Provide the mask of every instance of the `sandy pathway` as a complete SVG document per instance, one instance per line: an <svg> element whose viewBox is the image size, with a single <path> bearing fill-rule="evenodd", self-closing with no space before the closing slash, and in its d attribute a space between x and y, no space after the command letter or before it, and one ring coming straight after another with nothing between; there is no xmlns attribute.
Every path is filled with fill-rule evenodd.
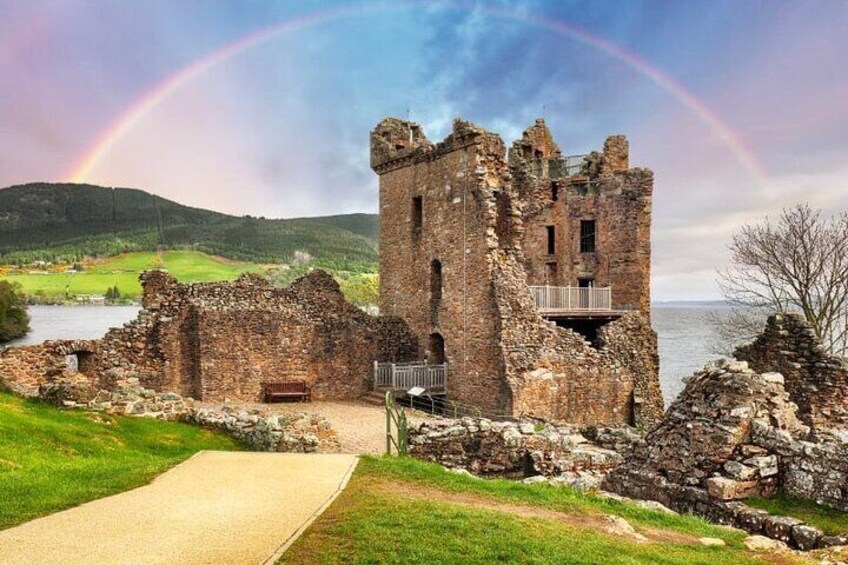
<svg viewBox="0 0 848 565"><path fill-rule="evenodd" d="M221 452L202 452L154 480L150 485L95 501L0 532L0 562L5 564L176 563L184 564L263 563L276 554L287 541L299 534L342 488L356 464L355 456L331 454L284 454Z"/></svg>
<svg viewBox="0 0 848 565"><path fill-rule="evenodd" d="M282 414L294 412L317 413L327 418L333 429L337 432L342 453L379 455L385 453L386 443L386 419L385 408L358 401L314 401L307 403L278 403L272 404L250 403L230 403L230 406L243 408L249 410L258 410L265 414ZM416 424L431 418L425 413L413 410L406 410L410 424ZM220 407L220 404L211 403L207 406Z"/></svg>

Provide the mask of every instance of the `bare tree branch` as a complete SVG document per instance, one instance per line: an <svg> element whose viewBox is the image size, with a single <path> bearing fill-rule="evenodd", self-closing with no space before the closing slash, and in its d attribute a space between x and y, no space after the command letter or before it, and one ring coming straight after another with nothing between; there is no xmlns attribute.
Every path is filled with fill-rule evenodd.
<svg viewBox="0 0 848 565"><path fill-rule="evenodd" d="M729 315L712 319L712 323L716 329L720 349L724 352L745 340L750 340L761 328L766 313L792 311L802 313L826 348L833 354L844 356L848 351L848 213L824 220L820 210L814 210L804 203L783 211L775 223L767 219L761 224L743 226L733 237L729 246L731 254L731 268L717 272L718 283L724 296L734 307Z"/></svg>

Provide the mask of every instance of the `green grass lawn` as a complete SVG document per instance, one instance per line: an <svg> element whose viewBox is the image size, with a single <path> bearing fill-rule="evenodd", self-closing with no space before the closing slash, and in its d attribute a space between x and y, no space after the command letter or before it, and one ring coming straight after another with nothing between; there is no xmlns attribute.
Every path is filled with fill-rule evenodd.
<svg viewBox="0 0 848 565"><path fill-rule="evenodd" d="M263 267L254 263L245 263L226 260L195 251L176 251L127 253L106 259L87 270L80 273L33 274L11 275L3 277L7 280L20 283L25 293L34 296L42 296L48 299L80 294L104 295L108 288L117 286L123 297L135 298L141 294L141 287L137 277L142 271L157 268L167 269L180 283L201 282L236 279L243 272L261 272Z"/></svg>
<svg viewBox="0 0 848 565"><path fill-rule="evenodd" d="M794 517L818 528L828 535L848 535L848 512L817 504L812 501L805 500L782 494L779 494L773 498L750 498L745 500L746 505L768 511L770 514Z"/></svg>
<svg viewBox="0 0 848 565"><path fill-rule="evenodd" d="M408 459L364 457L348 487L335 502L290 549L279 563L303 564L318 563L490 564L494 563L563 564L661 563L666 564L735 564L760 562L758 556L743 549L744 534L715 526L695 516L673 516L566 488L524 484L503 480L481 480L448 473L439 466ZM623 517L649 540L639 544L625 537L611 535L598 526L607 514ZM706 547L697 542L698 537L717 537L727 542L725 547Z"/></svg>
<svg viewBox="0 0 848 565"><path fill-rule="evenodd" d="M159 474L203 449L228 450L240 449L239 445L228 437L193 426L132 417L112 417L96 413L76 411L62 411L48 405L22 399L0 391L0 529L88 501L143 485Z"/></svg>

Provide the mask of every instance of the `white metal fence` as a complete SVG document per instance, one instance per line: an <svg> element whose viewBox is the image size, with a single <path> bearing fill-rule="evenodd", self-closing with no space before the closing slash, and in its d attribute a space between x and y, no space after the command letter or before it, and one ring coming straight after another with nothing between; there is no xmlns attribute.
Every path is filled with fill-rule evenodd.
<svg viewBox="0 0 848 565"><path fill-rule="evenodd" d="M539 312L566 311L594 311L611 310L611 287L605 287L601 288L579 287L531 286L530 289Z"/></svg>
<svg viewBox="0 0 848 565"><path fill-rule="evenodd" d="M374 362L374 389L408 390L414 387L421 387L428 390L446 390L447 370L447 364L428 364L421 362L395 363L384 363Z"/></svg>

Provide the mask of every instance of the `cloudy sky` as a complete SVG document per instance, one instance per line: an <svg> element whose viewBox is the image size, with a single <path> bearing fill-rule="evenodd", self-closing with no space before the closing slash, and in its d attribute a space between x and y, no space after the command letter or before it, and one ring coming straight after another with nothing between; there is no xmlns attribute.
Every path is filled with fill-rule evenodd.
<svg viewBox="0 0 848 565"><path fill-rule="evenodd" d="M146 0L0 0L0 187L34 181L72 181L142 188L179 202L230 213L285 217L377 210L377 180L368 167L368 132L384 115L412 116L434 141L447 134L452 118L462 116L501 134L508 143L543 113L565 154L582 153L599 147L608 134L625 133L631 140L631 163L655 170L653 291L655 300L716 298L715 269L726 262L726 243L739 225L779 213L781 207L805 200L831 214L848 208L848 0L795 1L509 2L325 2Z"/></svg>

